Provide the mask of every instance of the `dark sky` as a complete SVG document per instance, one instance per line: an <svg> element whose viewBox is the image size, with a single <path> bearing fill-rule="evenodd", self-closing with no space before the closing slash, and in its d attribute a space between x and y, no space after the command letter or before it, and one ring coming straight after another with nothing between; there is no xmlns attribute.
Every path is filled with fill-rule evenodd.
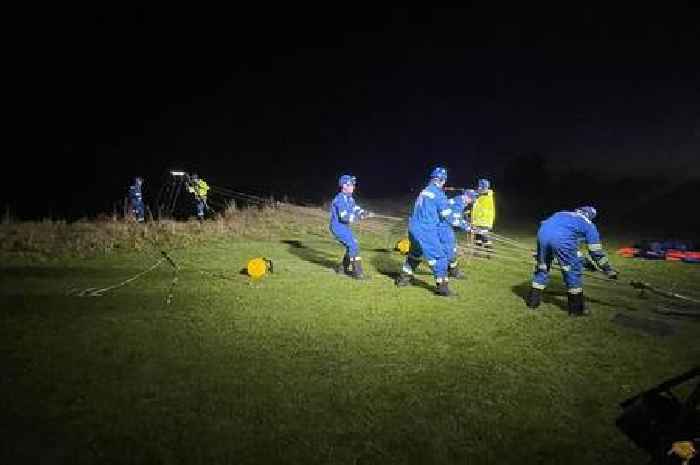
<svg viewBox="0 0 700 465"><path fill-rule="evenodd" d="M477 174L497 178L506 164L520 153L543 153L554 170L586 169L604 178L661 174L677 179L700 175L700 10L691 7L665 10L561 9L544 11L495 9L399 9L279 8L270 6L263 9L200 10L165 8L62 11L46 25L34 24L27 33L31 52L21 53L24 64L20 117L29 133L17 158L25 179L32 179L36 187L31 195L3 194L16 211L26 215L95 213L122 198L133 174L145 175L153 194L167 168L176 167L196 171L217 185L309 193L333 191L339 173L356 173L367 196L401 193L423 182L428 168L438 163L446 164L455 184L473 183Z"/></svg>

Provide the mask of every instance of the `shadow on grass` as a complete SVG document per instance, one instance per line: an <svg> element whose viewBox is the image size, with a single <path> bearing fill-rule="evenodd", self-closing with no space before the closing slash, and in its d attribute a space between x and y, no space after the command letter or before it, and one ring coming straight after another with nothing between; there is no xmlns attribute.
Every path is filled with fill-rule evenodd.
<svg viewBox="0 0 700 465"><path fill-rule="evenodd" d="M63 267L57 266L53 267L39 266L30 266L18 266L0 267L0 277L7 276L13 278L23 278L52 279L69 278L75 276L86 276L93 277L102 270L98 268L74 267L67 266ZM132 271L137 272L141 270L134 267L120 270L127 274Z"/></svg>
<svg viewBox="0 0 700 465"><path fill-rule="evenodd" d="M389 278L394 282L399 277L404 258L402 256L398 259L390 254L376 254L372 257L371 262L374 267L380 274ZM435 288L429 284L419 279L413 279L413 285L427 289L434 293Z"/></svg>
<svg viewBox="0 0 700 465"><path fill-rule="evenodd" d="M542 302L545 303L554 305L558 307L563 311L568 312L568 305L566 292L555 292L545 290L542 294ZM593 303L597 305L618 309L622 309L630 311L636 311L639 309L619 302L611 302L593 298L585 294L585 289L584 291L585 299L587 303ZM520 297L523 301L523 305L525 305L525 300L530 290L531 286L531 282L524 282L511 287L514 294Z"/></svg>
<svg viewBox="0 0 700 465"><path fill-rule="evenodd" d="M566 296L546 291L542 293L542 303L551 304L556 306L563 311L568 312L568 308L566 298ZM521 298L524 306L531 287L531 282L524 282L519 284L518 284L511 287L513 293Z"/></svg>
<svg viewBox="0 0 700 465"><path fill-rule="evenodd" d="M332 255L312 248L306 245L302 241L296 240L282 240L281 242L288 245L290 253L304 260L335 271L342 259L342 251L337 255Z"/></svg>

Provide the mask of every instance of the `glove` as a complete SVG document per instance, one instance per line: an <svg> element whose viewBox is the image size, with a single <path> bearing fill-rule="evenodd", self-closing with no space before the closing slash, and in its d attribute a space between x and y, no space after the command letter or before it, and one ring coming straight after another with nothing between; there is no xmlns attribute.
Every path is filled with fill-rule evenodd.
<svg viewBox="0 0 700 465"><path fill-rule="evenodd" d="M470 225L469 224L465 224L462 226L462 230L467 233L472 231L472 229Z"/></svg>
<svg viewBox="0 0 700 465"><path fill-rule="evenodd" d="M373 213L368 211L364 211L364 209L360 214L359 216L361 220L374 217L376 215Z"/></svg>
<svg viewBox="0 0 700 465"><path fill-rule="evenodd" d="M607 268L604 272L605 274L609 279L616 280L618 279L618 275L619 273L615 270L611 268Z"/></svg>
<svg viewBox="0 0 700 465"><path fill-rule="evenodd" d="M596 271L596 267L592 260L586 257L586 258L583 259L583 266L585 270L590 271Z"/></svg>

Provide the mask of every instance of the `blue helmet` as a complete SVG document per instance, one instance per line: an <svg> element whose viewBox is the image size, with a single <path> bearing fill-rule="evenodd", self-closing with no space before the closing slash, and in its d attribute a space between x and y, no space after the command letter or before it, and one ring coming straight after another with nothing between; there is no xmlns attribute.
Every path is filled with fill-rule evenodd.
<svg viewBox="0 0 700 465"><path fill-rule="evenodd" d="M490 181L486 179L483 178L478 180L478 191L482 192L490 189Z"/></svg>
<svg viewBox="0 0 700 465"><path fill-rule="evenodd" d="M462 194L466 197L469 202L474 202L477 197L478 197L478 194L475 190L471 189L465 189Z"/></svg>
<svg viewBox="0 0 700 465"><path fill-rule="evenodd" d="M587 218L589 221L593 221L597 214L597 212L595 208L591 206L581 206L583 207L578 207L575 211L580 214Z"/></svg>
<svg viewBox="0 0 700 465"><path fill-rule="evenodd" d="M430 177L432 178L430 179L438 179L444 181L446 181L447 177L447 172L446 168L442 167L436 167L431 173Z"/></svg>
<svg viewBox="0 0 700 465"><path fill-rule="evenodd" d="M355 185L356 183L356 178L355 176L347 175L342 175L339 179L339 186L341 187L346 184L350 184Z"/></svg>

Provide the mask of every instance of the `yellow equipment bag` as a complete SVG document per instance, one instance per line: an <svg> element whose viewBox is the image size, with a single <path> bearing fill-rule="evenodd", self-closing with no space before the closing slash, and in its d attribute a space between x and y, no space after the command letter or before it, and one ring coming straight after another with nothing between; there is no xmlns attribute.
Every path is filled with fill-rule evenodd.
<svg viewBox="0 0 700 465"><path fill-rule="evenodd" d="M690 441L681 441L672 443L672 447L667 453L668 456L674 454L681 459L683 465L688 465L689 461L695 456L697 452L692 442Z"/></svg>
<svg viewBox="0 0 700 465"><path fill-rule="evenodd" d="M471 225L480 228L492 229L495 221L495 200L493 190L489 190L484 194L479 195L473 206L471 216Z"/></svg>
<svg viewBox="0 0 700 465"><path fill-rule="evenodd" d="M251 278L258 279L264 276L268 270L273 273L273 268L272 261L265 258L257 257L252 259L247 262L246 269L247 273Z"/></svg>
<svg viewBox="0 0 700 465"><path fill-rule="evenodd" d="M397 242L395 246L395 250L397 250L402 254L407 255L410 249L410 243L409 239L405 238L403 238Z"/></svg>

